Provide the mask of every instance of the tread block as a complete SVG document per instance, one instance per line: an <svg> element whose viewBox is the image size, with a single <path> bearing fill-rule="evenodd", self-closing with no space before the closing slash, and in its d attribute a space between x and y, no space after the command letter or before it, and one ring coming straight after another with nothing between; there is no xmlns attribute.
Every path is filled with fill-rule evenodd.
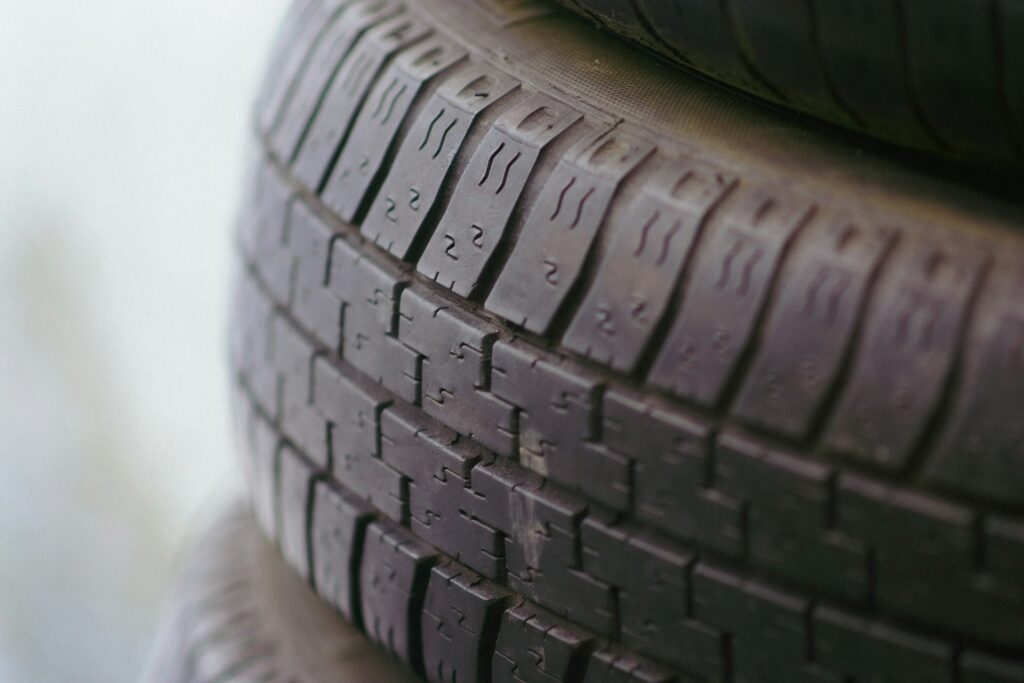
<svg viewBox="0 0 1024 683"><path fill-rule="evenodd" d="M345 493L321 480L315 484L311 531L313 580L317 593L349 620L358 623L359 617L359 592L357 580L359 576L363 540L367 526L374 517L373 509L350 494Z"/></svg>
<svg viewBox="0 0 1024 683"><path fill-rule="evenodd" d="M594 429L600 386L598 380L585 373L562 367L546 360L525 346L502 341L495 344L492 353L491 390L495 395L518 408L519 461L531 469L569 487L579 488L586 462L578 456L585 443L595 438Z"/></svg>
<svg viewBox="0 0 1024 683"><path fill-rule="evenodd" d="M315 350L285 318L277 317L274 322L274 353L279 374L281 429L287 438L319 467L326 468L328 464L327 423L312 404L312 372Z"/></svg>
<svg viewBox="0 0 1024 683"><path fill-rule="evenodd" d="M276 118L271 138L270 145L280 159L291 161L333 81L342 69L354 45L368 29L401 11L401 4L397 2L373 0L369 2L354 2L347 7L340 21L335 22L328 33L317 47L285 107Z"/></svg>
<svg viewBox="0 0 1024 683"><path fill-rule="evenodd" d="M924 466L926 479L948 489L1012 505L1024 504L1024 419L1019 408L1024 404L1024 383L1018 381L1024 371L1024 303L1018 294L1024 290L1024 272L995 272L981 300L968 338L958 391L943 436Z"/></svg>
<svg viewBox="0 0 1024 683"><path fill-rule="evenodd" d="M610 648L606 648L594 652L591 657L582 683L671 683L676 680L672 673L656 665L645 661L629 653Z"/></svg>
<svg viewBox="0 0 1024 683"><path fill-rule="evenodd" d="M491 683L490 647L497 635L502 612L510 594L506 589L491 583L455 564L437 565L432 569L422 612L423 656L426 679L432 683L450 683L455 680L464 683Z"/></svg>
<svg viewBox="0 0 1024 683"><path fill-rule="evenodd" d="M795 596L781 592L703 563L698 563L693 570L693 610L696 618L730 633L730 648L733 676L736 681L763 681L767 683L783 683L811 681L831 681L838 683L841 679L809 663L808 641L808 602Z"/></svg>
<svg viewBox="0 0 1024 683"><path fill-rule="evenodd" d="M259 101L258 112L258 121L262 130L267 131L272 127L296 83L316 52L319 45L329 33L332 25L351 0L328 0L311 7L309 12L303 12L285 40L280 41L270 76L265 82Z"/></svg>
<svg viewBox="0 0 1024 683"><path fill-rule="evenodd" d="M272 171L264 176L264 184L260 191L266 193L256 201L261 205L254 216L242 219L252 222L252 252L251 257L256 271L276 302L282 304L287 303L290 291L292 263L292 256L286 245L286 237L293 207L295 203L291 188Z"/></svg>
<svg viewBox="0 0 1024 683"><path fill-rule="evenodd" d="M577 528L585 510L582 502L556 492L519 486L511 496L505 548L508 572L507 581L512 589L553 612L604 635L612 633L615 616L614 596L608 585L583 571Z"/></svg>
<svg viewBox="0 0 1024 683"><path fill-rule="evenodd" d="M422 404L424 411L457 431L504 455L512 455L515 439L514 408L488 391L486 384L490 368L491 347L497 331L475 317L416 291L405 291L402 297L399 337L404 344L421 356Z"/></svg>
<svg viewBox="0 0 1024 683"><path fill-rule="evenodd" d="M954 672L952 650L948 645L907 633L880 623L871 623L835 609L819 607L814 611L813 622L815 660L858 680L873 680L912 683L940 683L952 681Z"/></svg>
<svg viewBox="0 0 1024 683"><path fill-rule="evenodd" d="M772 572L856 603L866 600L869 589L867 549L857 539L830 528L830 514L833 498L831 484L834 472L827 466L761 446L752 440L732 432L724 432L718 439L715 457L715 484L720 490L746 502L747 555L751 562Z"/></svg>
<svg viewBox="0 0 1024 683"><path fill-rule="evenodd" d="M444 39L431 37L413 46L397 56L393 64L387 68L368 95L367 104L355 120L350 137L340 154L321 194L325 204L346 221L352 221L365 201L367 193L380 171L386 156L405 120L426 83L466 58L466 52Z"/></svg>
<svg viewBox="0 0 1024 683"><path fill-rule="evenodd" d="M472 493L468 490L471 469L480 459L480 447L467 446L453 431L426 424L428 419L409 410L389 409L383 413L381 451L384 462L407 477L410 527L417 536L463 564L490 578L500 578L504 572L504 545L501 535L493 528L473 517L466 509Z"/></svg>
<svg viewBox="0 0 1024 683"><path fill-rule="evenodd" d="M524 602L505 610L493 659L493 683L560 683L570 681L586 662L592 637L580 628L559 619L528 603Z"/></svg>
<svg viewBox="0 0 1024 683"><path fill-rule="evenodd" d="M279 435L272 425L255 412L251 425L250 444L246 470L249 477L248 489L255 516L259 525L268 538L279 538L277 503L280 439Z"/></svg>
<svg viewBox="0 0 1024 683"><path fill-rule="evenodd" d="M742 506L740 501L711 487L711 428L702 422L617 391L607 391L604 397L603 418L604 442L608 449L630 459L633 464L633 492L636 518L676 536L694 540L729 556L742 556L744 544Z"/></svg>
<svg viewBox="0 0 1024 683"><path fill-rule="evenodd" d="M1011 647L1024 646L1024 620L1019 619L1024 605L1024 589L1020 576L1005 580L978 567L977 547L979 542L975 515L966 508L918 493L890 487L851 475L841 475L838 485L837 520L840 529L862 538L873 546L874 599L881 610Z"/></svg>
<svg viewBox="0 0 1024 683"><path fill-rule="evenodd" d="M513 525L511 511L516 491L521 488L536 489L543 485L543 478L531 471L506 458L492 456L483 460L470 471L471 496L466 501L467 512L492 527L507 535Z"/></svg>
<svg viewBox="0 0 1024 683"><path fill-rule="evenodd" d="M618 128L583 139L562 158L546 182L487 300L487 309L518 325L538 334L545 334L578 278L598 232L604 221L620 183L654 151L654 145L640 136Z"/></svg>
<svg viewBox="0 0 1024 683"><path fill-rule="evenodd" d="M331 350L339 350L341 343L341 302L336 295L327 288L334 232L304 204L296 204L293 210L288 232L288 245L294 256L289 310L298 322L324 347Z"/></svg>
<svg viewBox="0 0 1024 683"><path fill-rule="evenodd" d="M691 253L694 242L709 213L734 186L735 178L707 164L684 158L670 160L640 191L624 220L608 226L612 231L609 247L598 268L596 276L563 339L566 347L586 357L623 372L632 372L665 311Z"/></svg>
<svg viewBox="0 0 1024 683"><path fill-rule="evenodd" d="M358 41L331 82L293 160L292 168L294 175L306 186L318 192L326 179L355 119L385 63L392 55L427 36L430 31L421 21L403 12L386 20L367 31Z"/></svg>
<svg viewBox="0 0 1024 683"><path fill-rule="evenodd" d="M341 374L326 361L319 359L314 367L315 401L318 410L330 423L330 451L333 476L348 489L360 496L376 509L397 522L403 522L408 514L405 484L402 475L380 459L380 427L381 413L389 401L379 392L368 392L347 377Z"/></svg>
<svg viewBox="0 0 1024 683"><path fill-rule="evenodd" d="M897 267L886 268L868 316L851 373L826 429L825 444L834 451L891 471L904 469L935 408L957 350L970 299L983 266L981 255L967 244L932 241L915 243L896 255Z"/></svg>
<svg viewBox="0 0 1024 683"><path fill-rule="evenodd" d="M874 275L892 243L892 231L858 225L841 215L806 236L795 246L790 264L781 276L775 303L765 322L761 342L734 402L733 411L741 419L794 438L804 438L837 379L863 309Z"/></svg>
<svg viewBox="0 0 1024 683"><path fill-rule="evenodd" d="M536 474L502 458L473 467L471 474L472 497L467 500L467 512L489 526L504 533L508 585L514 590L554 612L601 633L609 634L614 616L614 599L607 585L582 572L577 526L585 511L585 503L572 495L553 490L542 490L545 481Z"/></svg>
<svg viewBox="0 0 1024 683"><path fill-rule="evenodd" d="M901 546L909 554L930 555L934 561L941 557L947 566L942 568L943 573L953 564L968 566L973 565L974 533L974 516L968 509L926 495L895 488L854 475L842 474L837 482L837 525L881 548L885 546ZM877 523L886 518L886 523Z"/></svg>
<svg viewBox="0 0 1024 683"><path fill-rule="evenodd" d="M290 3L273 43L267 62L267 69L259 87L256 100L256 110L257 116L261 115L270 92L279 82L282 69L290 50L296 45L300 32L304 30L320 7L320 3L309 0L297 0Z"/></svg>
<svg viewBox="0 0 1024 683"><path fill-rule="evenodd" d="M520 86L517 82L504 74L485 67L471 64L446 80L432 97L404 140L384 182L361 226L362 234L398 258L406 259L413 244L424 228L428 216L440 197L442 188L472 126L482 112Z"/></svg>
<svg viewBox="0 0 1024 683"><path fill-rule="evenodd" d="M279 512L279 535L278 540L281 552L288 564L304 578L308 580L310 576L308 545L308 523L307 516L315 473L311 465L289 446L285 445L280 449Z"/></svg>
<svg viewBox="0 0 1024 683"><path fill-rule="evenodd" d="M292 190L265 158L261 151L252 153L249 161L249 177L246 187L237 224L237 232L241 249L246 259L256 263L264 245L265 236L268 230L282 228L286 222L288 209L292 196Z"/></svg>
<svg viewBox="0 0 1024 683"><path fill-rule="evenodd" d="M707 238L697 254L694 268L679 312L648 376L650 383L680 397L704 406L715 406L719 404L742 356L748 347L789 243L815 211L804 199L766 189L745 190L741 187L726 200L710 220Z"/></svg>
<svg viewBox="0 0 1024 683"><path fill-rule="evenodd" d="M335 240L331 263L330 288L342 301L342 342L341 353L344 359L373 380L382 384L407 402L416 402L419 398L419 371L417 355L398 341L398 304L400 295L406 283L395 273L390 272L368 260L352 246L340 240Z"/></svg>
<svg viewBox="0 0 1024 683"><path fill-rule="evenodd" d="M621 454L612 451L600 442L586 443L584 448L575 455L578 463L576 470L577 480L577 488L589 499L610 509L622 512L630 510L632 503L632 461Z"/></svg>
<svg viewBox="0 0 1024 683"><path fill-rule="evenodd" d="M580 532L583 550L583 565L587 573L613 586L617 594L619 632L622 644L630 649L710 679L720 678L723 674L721 655L723 644L720 634L693 620L689 615L690 593L689 573L695 557L665 540L624 526L611 525L591 515L583 521Z"/></svg>
<svg viewBox="0 0 1024 683"><path fill-rule="evenodd" d="M239 321L234 322L236 329L232 331L233 344L238 362L237 368L242 383L249 391L255 404L272 417L277 417L277 374L273 363L272 326L275 315L271 302L262 293L250 277L242 275L240 294L237 304Z"/></svg>
<svg viewBox="0 0 1024 683"><path fill-rule="evenodd" d="M414 481L421 482L429 478L442 479L450 473L467 482L473 467L480 459L484 449L460 437L457 433L407 407L391 407L381 418L381 452L386 461Z"/></svg>
<svg viewBox="0 0 1024 683"><path fill-rule="evenodd" d="M286 236L291 218L291 209L294 204L289 204L282 223L266 227L261 237L261 242L256 253L255 267L265 288L269 291L273 302L280 305L287 305L290 294L293 265L293 257L285 242Z"/></svg>
<svg viewBox="0 0 1024 683"><path fill-rule="evenodd" d="M298 403L308 403L311 394L310 373L310 366L316 350L284 315L274 315L271 324L274 367L279 376L281 401L292 401Z"/></svg>
<svg viewBox="0 0 1024 683"><path fill-rule="evenodd" d="M361 603L364 629L368 636L415 670L422 670L420 619L431 568L437 557L433 549L417 540L403 528L384 522L372 522L367 529L360 573Z"/></svg>
<svg viewBox="0 0 1024 683"><path fill-rule="evenodd" d="M254 286L252 300L255 304L248 315L251 326L245 333L251 341L249 348L248 367L243 368L245 385L252 394L253 400L271 419L279 418L278 381L278 372L274 367L272 326L276 315L270 302Z"/></svg>
<svg viewBox="0 0 1024 683"><path fill-rule="evenodd" d="M548 96L536 94L504 113L494 124L476 150L459 180L444 215L429 241L417 265L418 271L461 296L472 294L506 229L513 211L543 149L579 120L581 115Z"/></svg>

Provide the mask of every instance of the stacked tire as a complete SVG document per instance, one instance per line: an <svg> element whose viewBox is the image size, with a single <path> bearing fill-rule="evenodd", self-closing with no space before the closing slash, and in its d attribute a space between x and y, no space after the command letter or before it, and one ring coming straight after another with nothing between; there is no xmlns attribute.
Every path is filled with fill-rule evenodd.
<svg viewBox="0 0 1024 683"><path fill-rule="evenodd" d="M1024 678L1024 216L1020 202L1016 70L1024 56L1008 37L1020 14L1012 3L868 3L808 2L774 13L754 2L580 0L570 5L683 65L669 64L546 2L487 0L297 0L287 16L256 110L250 176L237 231L237 274L230 332L233 405L255 519L286 562L335 612L420 678L436 683L871 682L1022 683ZM247 666L243 654L209 680L366 679L308 648L304 665ZM291 612L274 638L304 640L293 609L260 613ZM877 136L875 141L807 120L810 113ZM738 96L730 87L747 90L777 106Z"/></svg>

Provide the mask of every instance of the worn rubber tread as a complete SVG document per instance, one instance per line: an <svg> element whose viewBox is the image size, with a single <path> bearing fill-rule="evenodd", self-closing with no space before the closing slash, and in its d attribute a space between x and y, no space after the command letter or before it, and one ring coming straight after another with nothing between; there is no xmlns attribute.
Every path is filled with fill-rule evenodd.
<svg viewBox="0 0 1024 683"><path fill-rule="evenodd" d="M1013 40L1022 15L1018 3L981 0L866 0L854 3L825 0L796 0L774 4L746 0L558 0L563 4L601 25L680 64L768 101L881 139L971 161L1019 166L1022 158L1021 95L1020 74L1024 69L1024 54Z"/></svg>
<svg viewBox="0 0 1024 683"><path fill-rule="evenodd" d="M526 680L871 680L862 659L878 657L880 681L941 674L953 682L982 671L1012 672L1023 654L1024 479L1014 420L983 422L992 435L979 439L971 415L1003 410L1018 355L1019 209L931 194L925 177L904 178L904 195L878 195L870 207L850 179L824 186L786 163L760 164L758 147L738 158L714 142L673 137L655 115L582 100L530 50L532 30L586 48L593 39L578 22L542 9L504 16L500 5L441 4L405 9L423 37L380 61L362 91L378 90L396 64L436 38L460 44L467 57L422 85L389 144L389 165L362 192L355 223L343 220L319 194L335 160L366 140L339 141L318 170L274 152L271 131L259 129L254 184L240 227L240 273L232 347L242 438L252 470L261 523L342 612L359 623L368 607L380 625L367 629L416 669L437 680L456 669ZM437 572L465 577L497 600L446 661L411 613L429 601ZM402 557L400 590L367 596L376 570L356 569L372 526L376 555ZM513 40L497 62L456 29L475 22ZM420 216L398 219L387 198L407 195L431 174ZM496 88L485 107L468 113L454 103L467 86ZM340 521L316 515L322 490L343 501ZM569 287L552 287L540 257L573 273ZM554 660L519 661L551 633ZM588 233L555 248L535 246L586 224ZM642 312L620 347L610 324ZM602 69L618 69L619 48L601 43ZM445 251L482 250L457 268ZM893 395L889 410L864 400L879 391ZM444 163L417 153L436 138ZM596 217L588 213L599 184L605 188ZM534 160L520 178L516 153ZM886 443L870 429L886 420ZM800 409L778 418L780 401ZM442 120L456 132L439 141ZM448 105L467 115L445 120ZM623 70L638 57L621 51ZM911 397L891 387L920 386ZM683 75L663 73L667 88ZM446 623L434 608L432 628Z"/></svg>

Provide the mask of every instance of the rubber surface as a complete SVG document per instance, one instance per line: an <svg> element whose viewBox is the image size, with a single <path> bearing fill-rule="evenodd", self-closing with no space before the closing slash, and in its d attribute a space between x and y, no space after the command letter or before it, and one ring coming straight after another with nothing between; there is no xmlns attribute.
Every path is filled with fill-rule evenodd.
<svg viewBox="0 0 1024 683"><path fill-rule="evenodd" d="M277 551L261 535L249 510L238 503L215 518L208 529L192 542L183 560L172 602L143 680L152 683L237 683L258 681L268 683L414 683L417 679L352 627L337 617L283 562Z"/></svg>
<svg viewBox="0 0 1024 683"><path fill-rule="evenodd" d="M1024 126L1024 49L1019 38L1024 27L1024 5L1014 0L802 0L771 2L752 0L558 0L601 25L672 60L763 99L882 139L973 160L1020 165Z"/></svg>
<svg viewBox="0 0 1024 683"><path fill-rule="evenodd" d="M1024 424L1021 420L1024 315L1020 208L862 153L656 63L544 4L424 0L408 7L396 2L299 3L260 101L252 179L240 222L238 283L231 333L238 429L261 524L325 599L429 680L486 681L1024 681Z"/></svg>

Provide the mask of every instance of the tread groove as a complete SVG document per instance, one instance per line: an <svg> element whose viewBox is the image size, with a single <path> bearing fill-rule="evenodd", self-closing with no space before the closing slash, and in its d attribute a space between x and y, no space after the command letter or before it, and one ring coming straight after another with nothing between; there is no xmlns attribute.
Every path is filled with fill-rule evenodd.
<svg viewBox="0 0 1024 683"><path fill-rule="evenodd" d="M905 473L918 471L937 440L942 427L952 408L952 401L959 387L967 339L976 315L980 296L991 272L992 265L990 259L986 257L974 281L968 298L964 315L957 333L950 367L939 390L939 402L927 422L920 439L911 450L911 454L904 469Z"/></svg>
<svg viewBox="0 0 1024 683"><path fill-rule="evenodd" d="M944 490L916 478L958 402L967 358L978 351L973 332L997 310L985 283L1011 233L977 230L993 259L976 271L970 258L940 280L929 260L920 273L892 257L904 243L853 242L883 226L934 248L970 222L925 226L897 202L865 207L854 186L833 196L778 173L724 159L695 140L674 139L549 85L514 53L465 50L462 66L429 79L407 110L395 67L424 37L388 54L368 85L347 68L366 96L333 154L347 171L367 141L352 132L362 115L393 119L378 172L362 186L360 204L341 211L322 191L333 170L314 188L300 162L275 156L270 133L261 134L260 184L238 254L243 264L232 345L236 397L257 500L273 489L275 535L283 553L329 601L416 671L433 679L602 683L669 680L672 675L723 681L858 681L866 657L891 681L944 667L966 682L976 656L1009 662L1024 650L1024 629L1015 621L1024 555L1022 505ZM902 363L907 346L860 343L890 322L908 338L944 336L931 378L942 384L905 423L917 431L904 468L883 468L830 452L841 394L859 382L865 353L884 373L886 353ZM789 379L822 382L803 434L748 418L739 396L770 338L785 340L797 333L844 346ZM696 334L703 340L724 339L697 390L650 378L661 356ZM637 324L632 362L598 347L610 302L647 320ZM430 199L389 176L416 144L424 164L448 150ZM459 18L416 5L406 16L427 34L460 45ZM505 83L493 107L448 123L460 91ZM362 223L386 218L384 198L421 212L407 238ZM490 251L474 273L430 264L438 249L461 256L486 245ZM500 226L478 222L471 206L501 201ZM545 30L545 19L518 24L517 31ZM344 548L335 565L325 561L323 548ZM812 11L818 62L825 49ZM937 313L918 311L945 292ZM824 220L848 214L847 230ZM650 270L634 280L621 275L628 268ZM642 17L640 2L621 2ZM466 1L465 14L485 12Z"/></svg>
<svg viewBox="0 0 1024 683"><path fill-rule="evenodd" d="M1010 170L1020 166L1024 136L1007 97L1007 58L1002 31L1005 10L998 0L969 3L964 0L945 0L935 5L942 9L963 6L963 16L969 21L983 21L989 26L989 43L997 52L991 63L986 62L975 77L993 92L1000 109L997 126L962 127L943 136L931 118L941 115L940 108L962 106L952 91L925 105L914 85L909 60L909 42L903 0L891 0L894 16L880 18L882 32L895 31L901 60L897 74L884 74L877 79L882 86L891 75L909 97L909 117L903 111L883 113L880 117L863 116L841 93L825 58L847 48L823 41L814 0L780 7L771 17L755 17L748 30L778 36L778 40L810 38L813 66L819 73L820 82L805 82L783 88L766 74L765 65L745 41L746 31L737 22L732 0L718 0L714 10L707 3L683 2L674 10L679 22L708 23L706 36L689 26L677 26L669 13L652 19L658 5L651 0L558 0L561 4L614 33L686 69L767 104L786 107L806 121L809 116L897 146L974 165L1001 167ZM933 41L922 52L929 63L919 65L924 78L935 85L954 80L943 69L941 51L950 50L949 36L937 40L926 34L930 27L914 27L915 38ZM869 64L888 55L888 42L866 39L848 57ZM802 29L805 11L810 16L809 36L803 36ZM1018 55L1012 55L1014 69L1020 68ZM1004 144L1002 132L1006 130L1009 144ZM863 12L870 12L873 6L866 3Z"/></svg>

